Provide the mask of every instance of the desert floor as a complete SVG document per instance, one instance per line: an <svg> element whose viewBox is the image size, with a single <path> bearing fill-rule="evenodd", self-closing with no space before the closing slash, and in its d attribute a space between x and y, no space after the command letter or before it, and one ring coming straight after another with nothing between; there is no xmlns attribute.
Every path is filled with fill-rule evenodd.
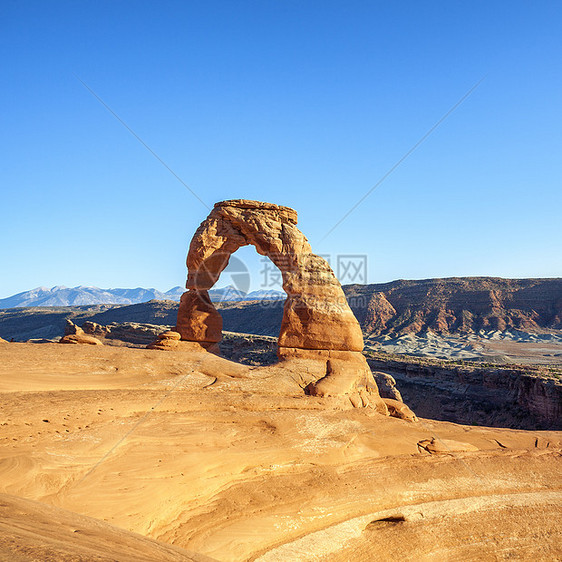
<svg viewBox="0 0 562 562"><path fill-rule="evenodd" d="M300 375L277 366L251 368L190 348L172 352L103 346L10 343L0 345L0 560L172 560L267 561L303 560L562 560L562 432L542 432L465 426L423 419L415 423L382 416L369 409L342 408L341 401L305 396Z"/></svg>

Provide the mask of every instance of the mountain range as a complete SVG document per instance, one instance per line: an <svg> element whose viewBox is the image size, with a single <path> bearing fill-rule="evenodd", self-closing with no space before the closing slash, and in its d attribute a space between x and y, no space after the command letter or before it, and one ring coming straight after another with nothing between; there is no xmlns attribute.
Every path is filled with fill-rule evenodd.
<svg viewBox="0 0 562 562"><path fill-rule="evenodd" d="M0 300L0 309L27 307L43 307L82 306L104 304L119 304L126 305L142 303L152 300L166 300L179 301L185 289L179 286L173 288L168 291L162 292L153 288L141 288L127 289L123 288L103 289L97 287L79 286L71 288L63 286L56 286L51 288L39 287L28 291L22 292ZM284 299L285 293L273 290L257 290L246 294L231 285L223 288L210 290L209 294L213 302L234 301Z"/></svg>
<svg viewBox="0 0 562 562"><path fill-rule="evenodd" d="M516 330L532 333L553 330L562 330L562 279L508 279L485 277L414 280L400 280L374 285L348 285L343 288L350 306L358 320L365 335L385 335L394 336L432 332L440 334ZM176 321L179 295L184 291L178 287L160 295L152 289L117 289L117 294L97 289L101 293L92 293L97 300L79 304L62 298L73 294L85 298L93 288L59 289L24 293L0 301L0 333L0 337L20 341L32 338L51 338L63 335L66 318L70 318L80 325L87 320L102 324L130 322L157 324L173 326ZM223 318L224 329L228 331L277 336L282 319L284 293L270 292L251 293L245 296L231 287L209 291ZM49 295L65 303L54 307ZM152 300L130 304L133 299ZM130 301L114 302L118 298ZM37 304L29 304L37 297Z"/></svg>

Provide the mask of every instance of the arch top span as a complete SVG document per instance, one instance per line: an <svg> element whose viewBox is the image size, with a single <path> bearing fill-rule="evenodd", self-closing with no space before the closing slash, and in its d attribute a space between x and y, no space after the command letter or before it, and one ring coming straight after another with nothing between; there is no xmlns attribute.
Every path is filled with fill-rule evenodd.
<svg viewBox="0 0 562 562"><path fill-rule="evenodd" d="M271 203L251 200L237 199L227 200L218 202L214 204L214 208L233 207L241 209L251 209L265 211L273 211L278 214L283 216L290 222L296 225L298 218L297 211L289 207Z"/></svg>

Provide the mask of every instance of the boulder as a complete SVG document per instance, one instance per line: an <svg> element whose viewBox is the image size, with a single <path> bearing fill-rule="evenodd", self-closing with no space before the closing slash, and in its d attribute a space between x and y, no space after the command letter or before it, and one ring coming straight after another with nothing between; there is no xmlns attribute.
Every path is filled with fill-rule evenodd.
<svg viewBox="0 0 562 562"><path fill-rule="evenodd" d="M418 419L414 412L405 404L401 401L396 400L388 398L382 398L383 401L387 407L390 416L408 421L414 422L418 420Z"/></svg>
<svg viewBox="0 0 562 562"><path fill-rule="evenodd" d="M148 324L135 322L129 322L115 323L115 322L103 327L106 331L105 339L130 343L132 344L145 346L153 342L158 335L166 328L161 325Z"/></svg>
<svg viewBox="0 0 562 562"><path fill-rule="evenodd" d="M101 341L94 337L86 334L71 334L65 336L59 340L59 343L64 344L77 344L100 345L104 345Z"/></svg>
<svg viewBox="0 0 562 562"><path fill-rule="evenodd" d="M78 326L73 322L69 319L66 319L66 322L64 334L65 336L67 335L84 334L84 330Z"/></svg>
<svg viewBox="0 0 562 562"><path fill-rule="evenodd" d="M373 371L373 375L379 389L381 397L395 400L400 402L404 402L403 401L401 394L397 388L395 379L390 374L379 371Z"/></svg>
<svg viewBox="0 0 562 562"><path fill-rule="evenodd" d="M181 339L181 333L174 331L166 331L159 335L156 340L151 343L147 346L147 349L171 350L177 348L179 343Z"/></svg>
<svg viewBox="0 0 562 562"><path fill-rule="evenodd" d="M82 326L83 331L87 334L98 337L102 337L102 338L106 337L109 332L109 330L107 327L91 321L85 321Z"/></svg>

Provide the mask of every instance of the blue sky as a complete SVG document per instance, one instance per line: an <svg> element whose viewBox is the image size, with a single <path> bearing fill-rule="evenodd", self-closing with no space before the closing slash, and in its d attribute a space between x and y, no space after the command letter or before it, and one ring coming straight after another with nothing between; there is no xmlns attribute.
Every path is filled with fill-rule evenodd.
<svg viewBox="0 0 562 562"><path fill-rule="evenodd" d="M474 2L274 1L4 1L0 4L1 124L1 259L0 298L40 285L168 288L185 283L185 257L192 234L209 211L118 122L77 80L84 80L210 207L216 201L233 198L257 199L288 205L299 210L299 225L318 254L365 254L368 261L368 282L448 276L562 277L562 103L562 5L558 2ZM327 231L482 77L484 82L344 221L326 238ZM245 248L238 253L251 270L254 290L261 285L260 261L255 252Z"/></svg>

